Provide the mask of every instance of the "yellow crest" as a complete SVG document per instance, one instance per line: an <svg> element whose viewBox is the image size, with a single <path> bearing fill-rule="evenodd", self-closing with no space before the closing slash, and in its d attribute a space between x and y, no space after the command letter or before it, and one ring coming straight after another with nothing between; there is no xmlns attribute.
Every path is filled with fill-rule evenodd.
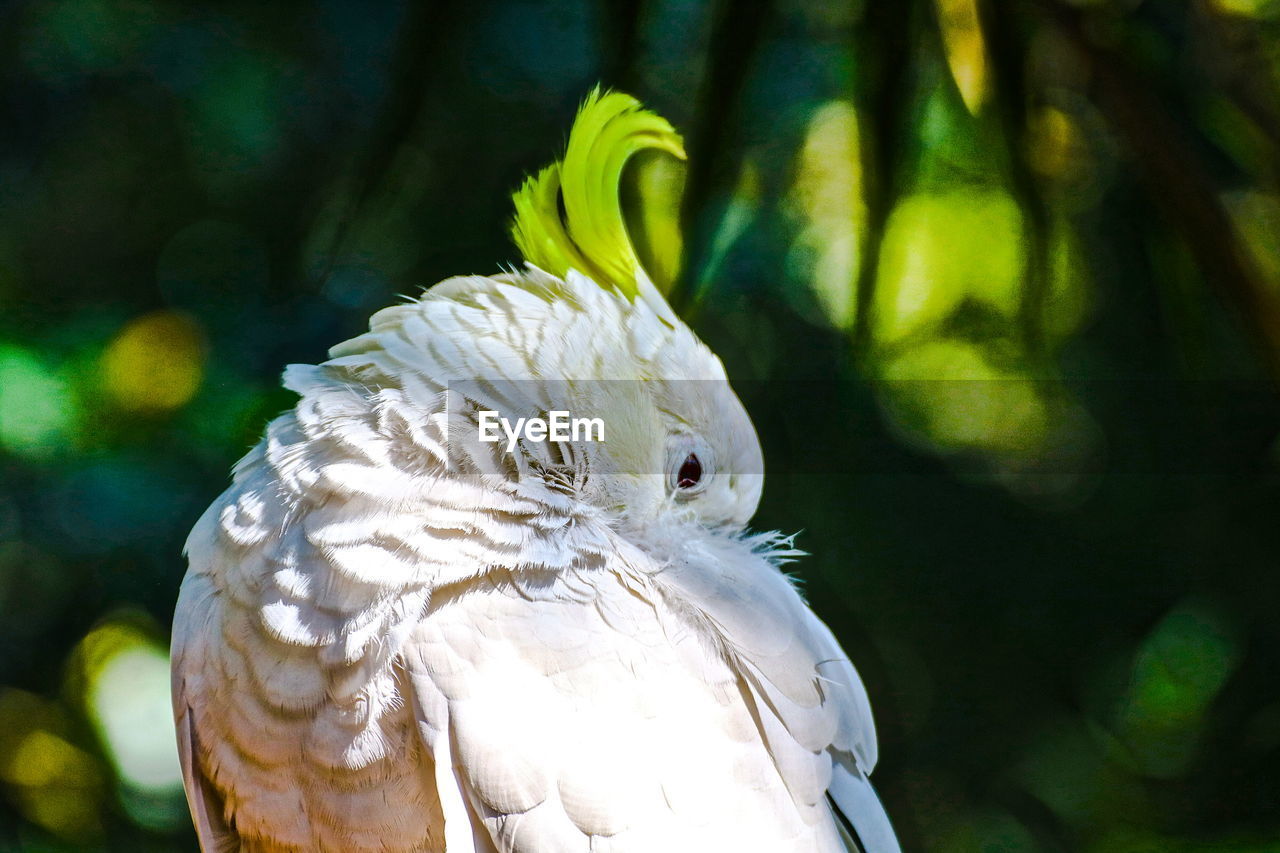
<svg viewBox="0 0 1280 853"><path fill-rule="evenodd" d="M663 117L644 109L636 98L620 92L603 92L598 88L591 92L577 114L563 159L527 179L513 197L515 212L511 235L526 261L561 278L574 268L603 286L612 285L632 299L637 294L636 273L643 265L626 226L621 198L623 171L634 154L653 148L685 161L683 140ZM651 236L650 252L661 280L674 278L680 250L678 231L672 223ZM642 196L642 219L654 219L643 207L647 204Z"/></svg>

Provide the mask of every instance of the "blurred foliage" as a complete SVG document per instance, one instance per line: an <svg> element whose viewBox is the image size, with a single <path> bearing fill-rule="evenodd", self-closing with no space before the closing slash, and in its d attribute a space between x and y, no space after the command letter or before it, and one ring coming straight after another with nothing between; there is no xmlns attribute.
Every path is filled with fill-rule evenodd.
<svg viewBox="0 0 1280 853"><path fill-rule="evenodd" d="M763 438L771 476L758 524L804 532L806 592L863 670L879 716L883 761L875 776L909 850L1254 852L1280 849L1280 564L1280 403L1280 5L1272 0L912 0L890 3L796 0L359 4L328 0L192 3L163 0L21 0L0 5L0 784L0 850L192 850L169 723L164 648L188 529L270 417L292 404L276 381L283 364L322 360L326 347L360 331L371 311L452 274L492 271L516 258L506 238L510 191L560 150L577 104L596 81L633 91L685 134L688 172L658 158L641 164L627 196L642 257L684 239L685 256L673 298L735 376Z"/></svg>

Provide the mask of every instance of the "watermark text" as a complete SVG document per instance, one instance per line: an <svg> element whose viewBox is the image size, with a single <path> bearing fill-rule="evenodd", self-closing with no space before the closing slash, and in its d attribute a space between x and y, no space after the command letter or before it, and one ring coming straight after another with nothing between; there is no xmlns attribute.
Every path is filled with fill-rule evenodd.
<svg viewBox="0 0 1280 853"><path fill-rule="evenodd" d="M514 423L492 410L479 410L478 415L479 439L484 442L497 443L506 435L506 453L512 453L520 439L536 442L549 440L558 442L573 441L604 441L604 423L602 418L575 417L567 410L551 410L546 419L539 417L517 418Z"/></svg>

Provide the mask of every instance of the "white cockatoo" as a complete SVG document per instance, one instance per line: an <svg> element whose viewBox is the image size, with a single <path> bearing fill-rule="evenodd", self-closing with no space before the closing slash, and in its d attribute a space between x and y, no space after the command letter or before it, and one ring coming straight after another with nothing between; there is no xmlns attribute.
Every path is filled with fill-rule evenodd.
<svg viewBox="0 0 1280 853"><path fill-rule="evenodd" d="M444 280L420 299L376 313L367 333L337 346L320 366L289 366L284 383L301 398L235 468L234 482L197 523L186 546L191 565L178 597L173 636L173 699L186 791L203 851L520 851L700 851L898 851L898 843L869 781L878 748L867 694L846 654L778 567L795 552L783 536L744 532L762 493L762 459L756 433L716 357L673 312L642 269L623 223L617 183L630 154L652 146L683 159L680 139L666 122L621 93L592 94L576 120L564 159L530 179L516 196L515 238L529 263L518 272ZM532 418L557 410L599 417L602 435L542 441L533 429L511 442L481 439L481 412Z"/></svg>

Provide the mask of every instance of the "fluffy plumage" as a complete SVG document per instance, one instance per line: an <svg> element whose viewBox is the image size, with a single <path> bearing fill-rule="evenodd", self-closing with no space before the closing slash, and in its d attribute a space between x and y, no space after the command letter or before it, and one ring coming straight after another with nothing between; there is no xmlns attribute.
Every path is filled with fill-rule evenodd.
<svg viewBox="0 0 1280 853"><path fill-rule="evenodd" d="M876 852L898 849L867 778L876 761L875 733L865 690L836 641L777 567L791 552L787 540L743 532L761 494L762 467L755 433L715 357L674 314L638 268L631 288L604 286L571 269L561 278L532 267L514 274L450 279L416 301L375 314L368 333L335 347L327 363L288 368L285 382L301 399L236 467L233 484L200 519L187 542L190 568L179 595L173 640L174 704L187 791L203 850L250 851L835 851L854 849L849 826ZM600 444L523 443L516 453L475 440L478 409L495 406L532 415L552 406L601 412L612 432ZM716 461L705 490L687 499L674 494L665 470L690 445Z"/></svg>

